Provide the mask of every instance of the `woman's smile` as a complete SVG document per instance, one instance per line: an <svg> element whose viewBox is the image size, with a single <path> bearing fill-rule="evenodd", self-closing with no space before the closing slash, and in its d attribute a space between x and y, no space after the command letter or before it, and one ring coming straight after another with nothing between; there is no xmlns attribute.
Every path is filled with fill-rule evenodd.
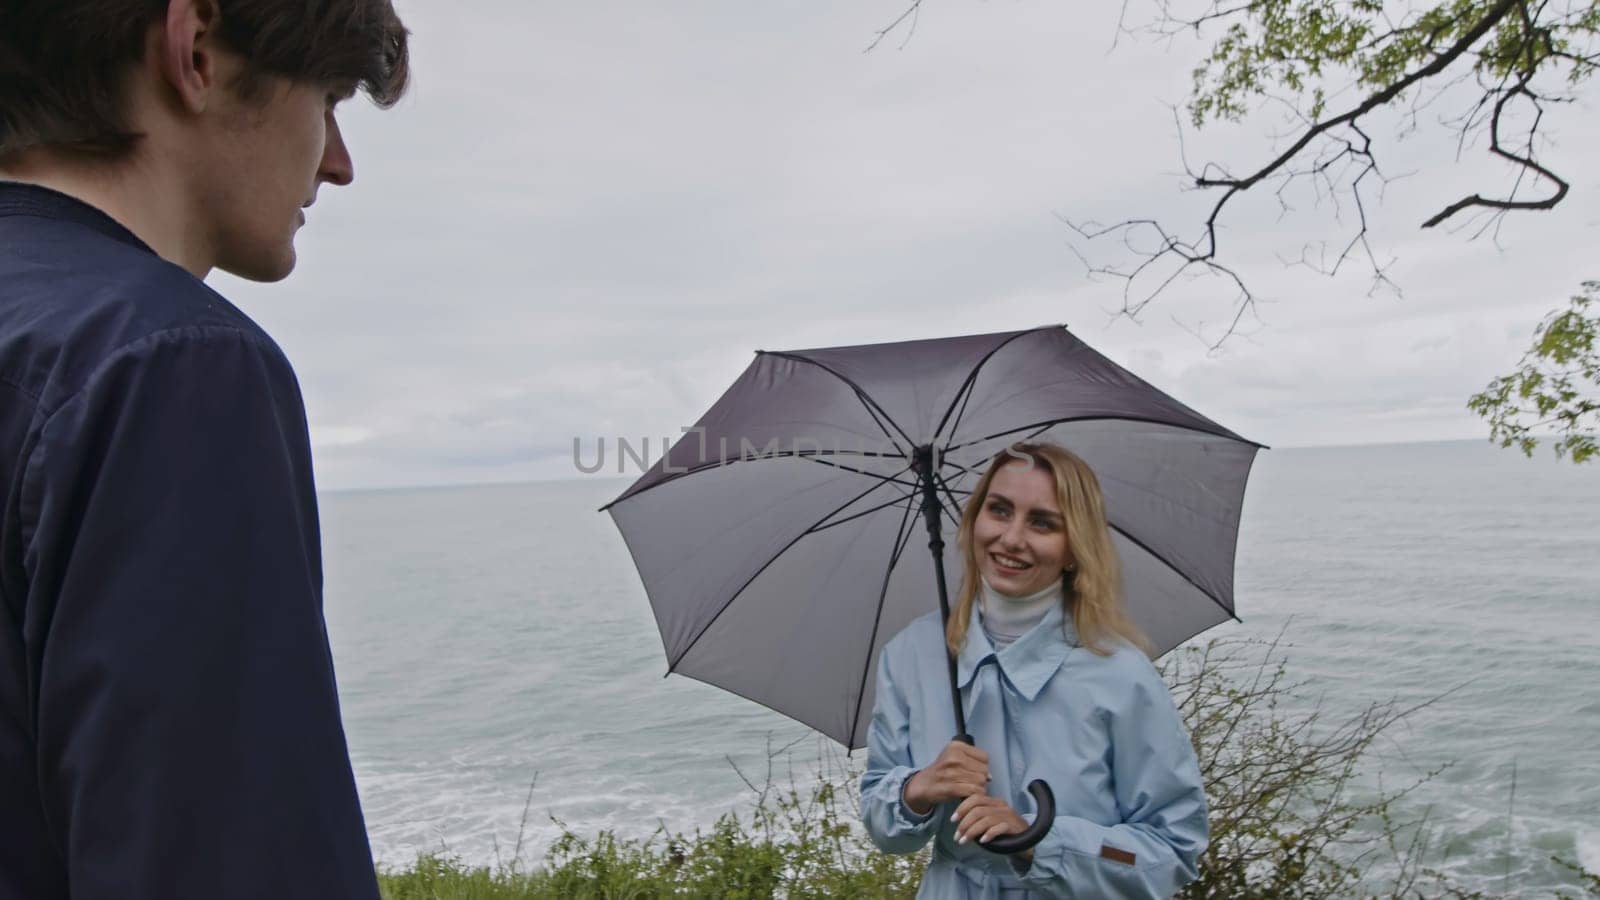
<svg viewBox="0 0 1600 900"><path fill-rule="evenodd" d="M1062 577L1062 571L1071 564L1066 531L1053 477L1047 469L1020 461L1003 465L992 480L979 515L974 524L973 538L975 547L982 550L977 563L981 574L993 589L1005 595L1023 597L1043 590Z"/></svg>
<svg viewBox="0 0 1600 900"><path fill-rule="evenodd" d="M990 558L995 561L996 566L1007 571L1020 572L1030 568L1032 565L1024 561L1008 555L991 553Z"/></svg>

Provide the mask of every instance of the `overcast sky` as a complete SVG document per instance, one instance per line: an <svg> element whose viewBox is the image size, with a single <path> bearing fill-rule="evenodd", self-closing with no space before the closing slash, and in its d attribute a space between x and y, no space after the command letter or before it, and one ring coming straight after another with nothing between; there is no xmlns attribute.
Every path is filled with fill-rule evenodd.
<svg viewBox="0 0 1600 900"><path fill-rule="evenodd" d="M1595 276L1597 175L1584 164L1600 141L1593 93L1550 113L1545 161L1573 181L1560 209L1508 219L1496 245L1418 223L1467 192L1504 190L1510 177L1477 147L1454 163L1453 144L1426 136L1431 122L1460 108L1448 95L1423 114L1420 135L1395 147L1393 120L1375 130L1394 180L1373 204L1373 244L1402 292L1369 292L1372 271L1358 262L1336 279L1284 264L1309 241L1348 241L1354 220L1300 194L1289 217L1268 194L1239 208L1224 237L1229 258L1263 298L1259 317L1215 353L1194 332L1215 338L1230 316L1231 286L1208 278L1179 285L1135 323L1115 317L1123 284L1088 276L1063 220L1154 217L1192 233L1211 197L1184 189L1178 131L1170 107L1183 101L1202 42L1115 39L1120 3L930 1L908 41L903 29L868 54L864 47L905 8L901 1L640 4L400 0L413 36L415 88L390 112L353 102L340 117L358 170L352 188L325 188L298 240L301 265L286 283L253 286L219 274L211 281L271 331L295 363L306 396L320 487L341 488L574 477L573 438L591 462L597 441L651 437L651 451L697 418L750 362L752 352L933 337L1065 323L1090 344L1234 431L1276 447L1475 437L1486 431L1464 400L1518 360L1538 319ZM1276 113L1183 138L1192 164L1215 159L1241 172L1263 161L1286 126ZM1096 263L1128 262L1115 246L1075 243ZM1148 19L1153 7L1130 0L1129 20Z"/></svg>

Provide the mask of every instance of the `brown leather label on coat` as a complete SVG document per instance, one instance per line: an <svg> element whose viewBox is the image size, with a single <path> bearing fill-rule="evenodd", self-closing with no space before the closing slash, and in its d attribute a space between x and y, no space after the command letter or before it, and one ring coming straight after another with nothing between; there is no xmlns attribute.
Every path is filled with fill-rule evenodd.
<svg viewBox="0 0 1600 900"><path fill-rule="evenodd" d="M1103 844L1100 853L1100 857L1129 865L1134 865L1137 857L1134 853L1122 850Z"/></svg>

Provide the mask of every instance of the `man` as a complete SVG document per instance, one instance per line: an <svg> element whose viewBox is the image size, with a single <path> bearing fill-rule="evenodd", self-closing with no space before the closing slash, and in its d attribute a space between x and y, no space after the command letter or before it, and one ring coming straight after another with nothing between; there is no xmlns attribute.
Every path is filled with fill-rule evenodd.
<svg viewBox="0 0 1600 900"><path fill-rule="evenodd" d="M283 279L295 265L294 237L321 185L349 185L354 172L335 119L334 105L360 87L384 107L398 99L407 81L406 32L387 0L0 0L0 899L377 898L378 892L340 717L322 610L319 532L303 404L290 364L261 328L201 282L214 267L261 282Z"/></svg>

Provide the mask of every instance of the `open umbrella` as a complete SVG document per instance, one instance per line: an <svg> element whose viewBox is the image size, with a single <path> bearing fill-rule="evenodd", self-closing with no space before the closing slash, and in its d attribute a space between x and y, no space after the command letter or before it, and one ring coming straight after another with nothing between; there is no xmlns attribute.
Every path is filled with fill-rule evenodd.
<svg viewBox="0 0 1600 900"><path fill-rule="evenodd" d="M863 745L872 710L876 662L882 645L915 618L937 607L948 618L947 579L960 571L960 559L942 540L943 522L958 528L960 507L993 454L1019 440L1051 440L1068 447L1093 467L1102 485L1130 612L1161 653L1233 615L1234 551L1246 478L1259 446L1205 418L1103 357L1059 325L1024 331L791 352L761 352L735 383L654 466L607 507L641 575L666 651L669 670L724 688L798 720L854 749ZM1029 785L1040 809L1028 834L990 842L998 852L1015 852L1037 841L1049 827L1048 790ZM926 529L933 558L906 551L918 528ZM959 731L966 729L951 660L952 695Z"/></svg>

